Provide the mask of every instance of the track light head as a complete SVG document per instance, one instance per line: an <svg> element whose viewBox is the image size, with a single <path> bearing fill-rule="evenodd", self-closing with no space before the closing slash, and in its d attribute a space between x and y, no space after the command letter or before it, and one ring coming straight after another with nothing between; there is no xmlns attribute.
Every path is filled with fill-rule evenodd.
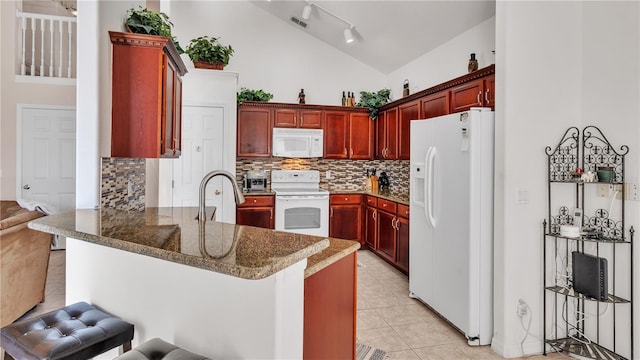
<svg viewBox="0 0 640 360"><path fill-rule="evenodd" d="M354 41L354 37L352 31L353 25L352 27L346 28L344 31L344 38L346 43L348 44L353 42Z"/></svg>
<svg viewBox="0 0 640 360"><path fill-rule="evenodd" d="M309 20L311 15L312 9L310 4L309 4L305 6L303 10L302 17L305 20Z"/></svg>

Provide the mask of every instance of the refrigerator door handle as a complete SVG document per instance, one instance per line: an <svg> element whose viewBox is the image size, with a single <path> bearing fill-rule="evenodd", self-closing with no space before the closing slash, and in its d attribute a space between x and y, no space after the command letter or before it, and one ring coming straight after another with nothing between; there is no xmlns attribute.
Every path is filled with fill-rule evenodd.
<svg viewBox="0 0 640 360"><path fill-rule="evenodd" d="M435 160L437 155L437 151L436 147L431 146L428 150L426 156L426 171L425 192L426 201L425 208L425 213L427 220L434 229L436 227L437 223L434 213L435 213L435 203L434 199L435 189Z"/></svg>

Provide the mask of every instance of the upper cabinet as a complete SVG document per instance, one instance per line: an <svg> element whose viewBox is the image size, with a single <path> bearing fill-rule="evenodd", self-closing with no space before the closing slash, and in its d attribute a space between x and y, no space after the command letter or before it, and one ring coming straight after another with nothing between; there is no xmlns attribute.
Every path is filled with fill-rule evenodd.
<svg viewBox="0 0 640 360"><path fill-rule="evenodd" d="M324 116L324 158L333 159L358 159L362 160L373 159L373 149L374 127L373 121L369 117L369 113L365 111L358 112L336 111L325 111Z"/></svg>
<svg viewBox="0 0 640 360"><path fill-rule="evenodd" d="M407 160L410 158L410 121L412 120L421 119L420 114L420 100L417 100L402 104L398 108L398 159Z"/></svg>
<svg viewBox="0 0 640 360"><path fill-rule="evenodd" d="M380 107L380 114L376 123L375 156L379 159L409 159L410 145L410 121L418 119L427 119L452 113L468 110L472 107L495 107L495 66L491 65L478 70L389 103Z"/></svg>
<svg viewBox="0 0 640 360"><path fill-rule="evenodd" d="M322 128L322 112L321 110L284 108L275 109L275 118L274 127L308 128L313 128L318 129Z"/></svg>
<svg viewBox="0 0 640 360"><path fill-rule="evenodd" d="M182 76L188 71L170 39L158 36L109 31L109 35L113 45L112 98L112 115L111 156L116 157L148 158L173 157L180 157L181 141Z"/></svg>
<svg viewBox="0 0 640 360"><path fill-rule="evenodd" d="M260 103L244 103L238 106L237 119L237 157L271 157L272 151L271 147L272 145L273 109L260 106Z"/></svg>

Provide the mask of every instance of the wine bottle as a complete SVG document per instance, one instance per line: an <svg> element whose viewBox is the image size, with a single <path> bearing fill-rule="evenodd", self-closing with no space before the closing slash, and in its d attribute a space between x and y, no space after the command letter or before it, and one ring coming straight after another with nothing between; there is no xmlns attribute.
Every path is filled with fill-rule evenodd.
<svg viewBox="0 0 640 360"><path fill-rule="evenodd" d="M345 92L344 90L342 93L342 106L346 106L346 101L347 103Z"/></svg>

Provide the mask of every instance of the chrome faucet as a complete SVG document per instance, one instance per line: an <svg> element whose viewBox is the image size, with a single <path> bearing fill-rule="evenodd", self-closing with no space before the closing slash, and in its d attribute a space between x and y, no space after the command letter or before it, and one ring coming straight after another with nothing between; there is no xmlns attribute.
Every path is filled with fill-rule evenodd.
<svg viewBox="0 0 640 360"><path fill-rule="evenodd" d="M244 197L239 189L234 175L233 175L227 171L221 170L214 170L205 175L202 180L200 184L199 195L199 206L198 219L200 223L204 223L206 221L205 200L205 193L208 182L215 176L221 175L229 179L233 187L236 205L246 202L245 201ZM215 208L212 216L212 220L216 219L215 218Z"/></svg>

